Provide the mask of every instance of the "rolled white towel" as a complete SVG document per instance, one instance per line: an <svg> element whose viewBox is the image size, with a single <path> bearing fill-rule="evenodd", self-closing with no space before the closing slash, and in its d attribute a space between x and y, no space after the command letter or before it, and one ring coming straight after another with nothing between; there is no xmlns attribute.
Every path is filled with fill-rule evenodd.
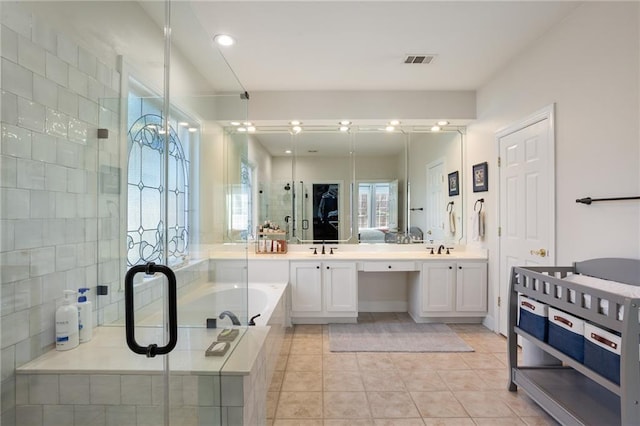
<svg viewBox="0 0 640 426"><path fill-rule="evenodd" d="M451 234L455 234L456 232L456 221L455 214L452 207L452 209L449 213L449 231Z"/></svg>

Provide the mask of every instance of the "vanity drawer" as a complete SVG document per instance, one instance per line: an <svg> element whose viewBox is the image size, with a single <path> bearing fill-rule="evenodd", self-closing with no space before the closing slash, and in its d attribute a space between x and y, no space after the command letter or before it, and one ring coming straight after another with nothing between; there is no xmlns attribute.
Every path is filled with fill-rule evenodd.
<svg viewBox="0 0 640 426"><path fill-rule="evenodd" d="M411 261L367 261L362 263L362 271L369 272L379 272L388 271L388 272L417 271L416 267L415 262Z"/></svg>

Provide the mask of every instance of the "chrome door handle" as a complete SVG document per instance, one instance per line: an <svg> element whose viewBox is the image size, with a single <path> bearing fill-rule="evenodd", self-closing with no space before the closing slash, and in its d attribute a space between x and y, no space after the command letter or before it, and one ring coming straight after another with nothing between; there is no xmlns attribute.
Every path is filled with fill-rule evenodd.
<svg viewBox="0 0 640 426"><path fill-rule="evenodd" d="M534 255L542 257L546 257L548 253L547 253L546 249L542 248L538 250L531 250L529 254Z"/></svg>

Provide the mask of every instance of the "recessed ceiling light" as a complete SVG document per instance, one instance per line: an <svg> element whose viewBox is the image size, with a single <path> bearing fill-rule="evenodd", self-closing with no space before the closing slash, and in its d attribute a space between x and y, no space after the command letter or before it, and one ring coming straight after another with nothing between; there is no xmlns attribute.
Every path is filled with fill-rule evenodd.
<svg viewBox="0 0 640 426"><path fill-rule="evenodd" d="M237 121L232 121L229 123L233 126L239 126L241 123Z"/></svg>
<svg viewBox="0 0 640 426"><path fill-rule="evenodd" d="M293 120L288 123L293 126L298 126L302 124L302 122L298 120Z"/></svg>
<svg viewBox="0 0 640 426"><path fill-rule="evenodd" d="M449 124L450 123L446 120L441 120L437 122L437 125L440 126L445 126Z"/></svg>
<svg viewBox="0 0 640 426"><path fill-rule="evenodd" d="M192 132L196 132L198 129L194 127L190 127L189 129L188 127L188 131L194 133Z"/></svg>
<svg viewBox="0 0 640 426"><path fill-rule="evenodd" d="M347 120L342 120L338 123L342 126L349 126L351 123L351 121Z"/></svg>
<svg viewBox="0 0 640 426"><path fill-rule="evenodd" d="M245 132L248 130L244 127L238 127L237 130L239 132Z"/></svg>
<svg viewBox="0 0 640 426"><path fill-rule="evenodd" d="M291 154L293 152L290 150L285 150L286 155L287 154Z"/></svg>
<svg viewBox="0 0 640 426"><path fill-rule="evenodd" d="M391 125L387 125L385 129L387 132L391 132L395 130L395 127Z"/></svg>
<svg viewBox="0 0 640 426"><path fill-rule="evenodd" d="M389 125L394 126L396 126L400 124L400 121L398 120L391 120L389 123Z"/></svg>
<svg viewBox="0 0 640 426"><path fill-rule="evenodd" d="M235 44L235 42L234 38L226 34L216 34L213 39L218 45L223 46L230 46L234 44Z"/></svg>
<svg viewBox="0 0 640 426"><path fill-rule="evenodd" d="M342 126L338 129L342 132L347 132L349 129L349 127L347 126Z"/></svg>
<svg viewBox="0 0 640 426"><path fill-rule="evenodd" d="M436 126L432 126L430 130L433 132L438 132L442 129L439 126L435 125Z"/></svg>
<svg viewBox="0 0 640 426"><path fill-rule="evenodd" d="M248 132L255 132L256 128L253 126L248 126L247 129Z"/></svg>

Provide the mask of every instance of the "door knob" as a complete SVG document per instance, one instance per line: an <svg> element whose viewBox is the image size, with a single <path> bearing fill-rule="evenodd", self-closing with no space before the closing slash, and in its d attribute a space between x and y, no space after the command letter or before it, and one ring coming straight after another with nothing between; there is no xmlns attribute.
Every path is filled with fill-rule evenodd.
<svg viewBox="0 0 640 426"><path fill-rule="evenodd" d="M542 257L546 257L547 253L546 249L542 248L538 250L531 250L530 253L532 255L536 255Z"/></svg>

